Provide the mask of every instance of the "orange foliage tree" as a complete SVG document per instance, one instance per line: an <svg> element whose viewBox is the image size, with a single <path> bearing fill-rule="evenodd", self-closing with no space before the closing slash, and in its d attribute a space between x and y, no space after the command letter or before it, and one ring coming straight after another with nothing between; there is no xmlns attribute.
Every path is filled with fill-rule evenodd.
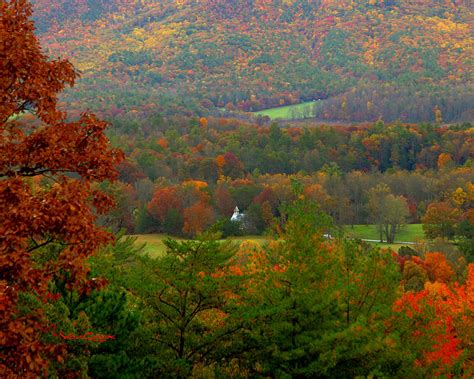
<svg viewBox="0 0 474 379"><path fill-rule="evenodd" d="M225 156L221 154L222 155L217 156L215 159L216 164L218 168L219 175L222 175L223 171L223 167L224 167L226 162L225 157Z"/></svg>
<svg viewBox="0 0 474 379"><path fill-rule="evenodd" d="M223 184L218 184L214 192L214 201L219 212L221 216L230 217L232 213L235 206L235 203L231 196L230 191L227 185Z"/></svg>
<svg viewBox="0 0 474 379"><path fill-rule="evenodd" d="M454 238L456 229L456 224L460 221L461 213L458 209L454 208L449 202L438 202L436 203L431 203L422 219L424 232L430 238L442 237L450 239Z"/></svg>
<svg viewBox="0 0 474 379"><path fill-rule="evenodd" d="M416 367L426 370L425 377L429 372L431 376L452 377L453 372L459 377L471 378L474 371L474 355L472 349L474 310L474 264L468 266L468 277L465 285L456 284L449 286L444 283L434 283L426 282L424 290L416 293L410 292L403 295L395 304L395 311L402 312L410 321L410 332L406 337L414 352L418 355L416 362Z"/></svg>
<svg viewBox="0 0 474 379"><path fill-rule="evenodd" d="M206 129L208 125L208 121L205 117L201 117L199 120L199 122L200 126L204 129Z"/></svg>
<svg viewBox="0 0 474 379"><path fill-rule="evenodd" d="M160 220L160 222L164 222L170 210L175 209L182 210L182 204L175 187L165 187L157 190L154 194L152 199L149 203L147 208L150 214Z"/></svg>
<svg viewBox="0 0 474 379"><path fill-rule="evenodd" d="M112 240L112 235L95 226L96 215L112 206L112 200L93 188L95 183L116 177L115 166L122 158L122 152L110 148L109 142L104 133L107 124L90 114L85 114L76 122L66 122L66 115L57 108L57 95L67 85L73 85L77 74L72 65L66 60L49 60L42 51L34 33L34 26L31 20L31 6L27 0L0 1L0 280L0 377L38 377L47 375L50 358L60 363L67 352L63 341L52 337L53 330L43 308L43 302L53 280L63 281L68 289L83 293L90 291L94 282L88 280L88 270L85 260L102 245ZM25 122L20 115L27 111L35 116L35 123Z"/></svg>
<svg viewBox="0 0 474 379"><path fill-rule="evenodd" d="M453 269L446 259L445 255L441 253L437 252L427 253L426 252L424 261L427 266L427 272L430 280L445 283L449 282L453 277L455 273Z"/></svg>
<svg viewBox="0 0 474 379"><path fill-rule="evenodd" d="M190 207L183 210L183 214L184 220L183 232L189 235L195 235L204 232L206 228L210 226L215 220L213 209L210 205L203 201L199 201Z"/></svg>
<svg viewBox="0 0 474 379"><path fill-rule="evenodd" d="M446 153L441 153L438 158L437 165L439 169L443 169L448 166L448 165L453 163L453 161L451 155Z"/></svg>

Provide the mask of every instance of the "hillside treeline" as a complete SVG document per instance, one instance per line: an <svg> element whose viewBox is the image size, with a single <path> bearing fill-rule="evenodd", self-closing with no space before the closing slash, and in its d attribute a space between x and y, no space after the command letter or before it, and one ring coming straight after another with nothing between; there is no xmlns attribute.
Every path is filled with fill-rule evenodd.
<svg viewBox="0 0 474 379"><path fill-rule="evenodd" d="M410 1L260 1L144 1L128 0L101 1L35 0L35 17L43 45L56 54L71 58L83 74L76 92L69 91L67 97L70 107L79 110L85 107L111 117L130 115L143 118L159 110L164 113L206 115L225 107L229 110L253 111L318 99L327 99L318 115L320 119L363 121L375 121L380 117L387 121L422 122L435 121L434 109L439 108L447 122L472 121L472 70L473 66L472 9L468 1L440 1L432 0Z"/></svg>

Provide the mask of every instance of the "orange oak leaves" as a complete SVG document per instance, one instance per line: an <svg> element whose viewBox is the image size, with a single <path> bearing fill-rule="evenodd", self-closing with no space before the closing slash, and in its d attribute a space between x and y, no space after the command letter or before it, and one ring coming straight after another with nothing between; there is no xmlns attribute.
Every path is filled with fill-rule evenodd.
<svg viewBox="0 0 474 379"><path fill-rule="evenodd" d="M112 180L116 177L115 166L122 160L122 153L110 147L104 132L107 124L90 114L85 114L76 122L67 121L65 113L57 108L57 95L68 85L73 85L77 74L72 65L66 60L49 60L43 52L34 34L34 26L31 20L31 5L25 0L0 1L0 281L0 377L38 377L47 373L51 359L61 362L67 352L63 341L52 338L53 329L42 307L51 300L45 296L52 280L61 280L71 290L86 293L100 281L89 281L86 259L102 245L112 240L112 235L94 225L97 214L104 212L113 205L112 199L95 190L95 183L108 179ZM25 302L25 295L31 301Z"/></svg>

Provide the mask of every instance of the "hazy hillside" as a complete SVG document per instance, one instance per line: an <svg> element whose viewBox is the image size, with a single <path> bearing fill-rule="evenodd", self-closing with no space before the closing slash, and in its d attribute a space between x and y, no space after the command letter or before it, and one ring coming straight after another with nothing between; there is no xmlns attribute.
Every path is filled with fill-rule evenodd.
<svg viewBox="0 0 474 379"><path fill-rule="evenodd" d="M365 120L378 118L414 121L434 120L433 107L438 106L445 121L474 119L473 104L473 8L469 1L455 0L371 0L367 1L303 0L205 0L149 1L127 0L36 0L35 17L43 45L54 55L68 56L84 74L72 101L114 115L126 112L150 113L159 109L166 112L204 112L215 107L251 111L318 98L329 99L317 117L325 119Z"/></svg>

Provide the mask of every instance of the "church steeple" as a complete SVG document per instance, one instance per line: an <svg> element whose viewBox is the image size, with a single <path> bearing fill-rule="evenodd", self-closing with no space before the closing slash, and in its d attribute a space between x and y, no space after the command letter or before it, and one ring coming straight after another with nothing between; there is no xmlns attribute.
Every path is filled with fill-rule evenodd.
<svg viewBox="0 0 474 379"><path fill-rule="evenodd" d="M231 221L241 221L243 215L240 211L237 205L234 210L234 212L231 218Z"/></svg>

